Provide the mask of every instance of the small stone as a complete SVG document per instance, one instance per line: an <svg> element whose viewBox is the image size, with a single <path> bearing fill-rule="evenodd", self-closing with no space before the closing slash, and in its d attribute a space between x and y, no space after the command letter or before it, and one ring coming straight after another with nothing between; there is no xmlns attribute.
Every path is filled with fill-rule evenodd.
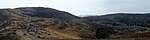
<svg viewBox="0 0 150 40"><path fill-rule="evenodd" d="M52 35L50 34L49 34L47 35Z"/></svg>
<svg viewBox="0 0 150 40"><path fill-rule="evenodd" d="M15 33L14 33L12 34L17 34Z"/></svg>
<svg viewBox="0 0 150 40"><path fill-rule="evenodd" d="M42 38L39 36L37 36L37 38Z"/></svg>
<svg viewBox="0 0 150 40"><path fill-rule="evenodd" d="M26 35L25 33L24 35Z"/></svg>

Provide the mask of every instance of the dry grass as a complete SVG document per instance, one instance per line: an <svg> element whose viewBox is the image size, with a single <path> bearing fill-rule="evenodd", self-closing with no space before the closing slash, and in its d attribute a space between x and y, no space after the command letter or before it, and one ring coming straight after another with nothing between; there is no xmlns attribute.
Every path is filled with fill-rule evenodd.
<svg viewBox="0 0 150 40"><path fill-rule="evenodd" d="M90 38L88 39L93 38L95 37L91 34L90 33L77 30L69 28L64 30L59 29L53 26L49 26L49 27L42 30L41 31L51 34L52 36L57 38L60 39L79 39ZM92 35L92 36L91 37L91 35Z"/></svg>
<svg viewBox="0 0 150 40"><path fill-rule="evenodd" d="M122 37L129 38L145 38L150 37L150 32L146 32L142 33L131 33L124 36Z"/></svg>

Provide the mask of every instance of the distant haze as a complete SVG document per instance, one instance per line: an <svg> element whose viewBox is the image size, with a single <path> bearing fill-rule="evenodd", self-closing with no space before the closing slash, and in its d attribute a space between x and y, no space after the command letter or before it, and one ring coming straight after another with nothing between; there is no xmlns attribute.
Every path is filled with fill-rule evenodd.
<svg viewBox="0 0 150 40"><path fill-rule="evenodd" d="M137 13L141 13L150 12L150 0L0 0L0 8L9 8L24 7L48 7L60 10L69 12L75 15L79 15L77 16L84 15L103 15L116 12L130 12L135 13L133 12Z"/></svg>

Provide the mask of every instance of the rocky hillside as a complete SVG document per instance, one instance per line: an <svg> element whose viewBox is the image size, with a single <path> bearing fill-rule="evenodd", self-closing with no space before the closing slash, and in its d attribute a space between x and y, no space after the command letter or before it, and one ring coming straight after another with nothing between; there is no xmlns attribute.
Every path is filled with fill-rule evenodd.
<svg viewBox="0 0 150 40"><path fill-rule="evenodd" d="M78 17L71 14L67 12L56 10L51 8L37 7L21 7L23 8L7 9L0 9L0 40L34 40L42 40L59 39L111 39L131 38L146 37L150 37L150 36L146 36L146 35L150 35L149 33L150 31L149 26L150 28L150 17L149 19L150 15L148 14L126 14L122 13L116 14L112 14L100 16L96 16L82 17ZM136 35L131 35L134 34ZM145 35L143 35L144 33ZM129 36L130 35L132 36Z"/></svg>
<svg viewBox="0 0 150 40"><path fill-rule="evenodd" d="M135 25L141 26L142 25L149 25L150 23L150 17L149 19L150 15L150 14L146 13L148 14L137 14L123 13L119 13L115 14L112 14L100 16L94 16L84 17L90 21L95 22L106 24L110 24L108 23L113 24L117 24L115 25L119 24L117 25L121 24L120 25L122 24L134 26Z"/></svg>
<svg viewBox="0 0 150 40"><path fill-rule="evenodd" d="M86 29L90 29L87 27L91 27L85 23L82 22L79 17L73 15L67 12L59 11L54 9L41 7L23 7L23 8L7 9L1 9L0 12L0 18L1 16L0 23L0 36L1 34L0 39L3 40L8 40L6 39L10 40L7 38L12 38L11 40L38 40L42 39L44 40L55 39L75 39L92 38L96 38L92 33L92 32Z"/></svg>
<svg viewBox="0 0 150 40"><path fill-rule="evenodd" d="M150 28L149 30L150 24L150 14L149 13L145 14L137 14L123 13L118 13L114 14L111 14L99 16L94 16L84 17L85 20L90 22L97 25L96 26L95 28L97 28L97 34L100 34L96 36L100 36L99 35L103 36L107 36L103 38L111 37L109 36L112 35L114 36L112 37L116 36L120 38L121 36L120 35L128 34L132 33L136 33L143 32L141 33L148 32L149 32ZM100 25L106 25L104 27L98 26ZM104 33L105 35L101 35ZM99 37L101 38L103 37ZM101 31L102 30L104 31Z"/></svg>

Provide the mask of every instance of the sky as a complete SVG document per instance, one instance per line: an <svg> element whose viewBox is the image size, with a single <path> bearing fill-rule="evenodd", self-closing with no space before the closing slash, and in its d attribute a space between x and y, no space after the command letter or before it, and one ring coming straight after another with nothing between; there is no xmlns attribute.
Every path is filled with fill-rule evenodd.
<svg viewBox="0 0 150 40"><path fill-rule="evenodd" d="M78 16L83 15L102 15L121 12L137 13L146 13L150 12L150 0L0 0L0 6L1 10L3 8L10 8L25 7L47 7L52 8L63 11L70 12L70 13Z"/></svg>

